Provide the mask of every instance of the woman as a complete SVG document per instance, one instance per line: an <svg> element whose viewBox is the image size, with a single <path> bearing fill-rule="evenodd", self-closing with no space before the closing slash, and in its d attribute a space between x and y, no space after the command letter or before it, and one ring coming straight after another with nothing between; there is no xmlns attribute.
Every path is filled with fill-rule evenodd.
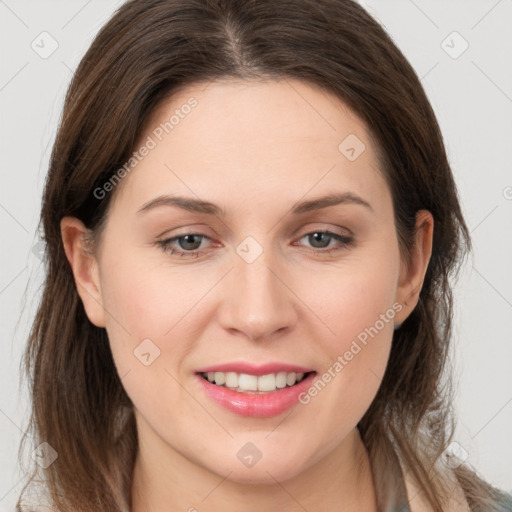
<svg viewBox="0 0 512 512"><path fill-rule="evenodd" d="M78 67L69 90L50 165L41 214L47 249L47 278L25 358L33 385L32 427L49 506L62 511L267 510L421 511L508 510L507 497L458 460L445 455L453 434L449 383L443 375L451 334L452 299L449 276L455 274L470 242L438 124L415 72L381 27L357 3L347 0L256 1L213 0L133 0L123 5L98 35Z"/></svg>

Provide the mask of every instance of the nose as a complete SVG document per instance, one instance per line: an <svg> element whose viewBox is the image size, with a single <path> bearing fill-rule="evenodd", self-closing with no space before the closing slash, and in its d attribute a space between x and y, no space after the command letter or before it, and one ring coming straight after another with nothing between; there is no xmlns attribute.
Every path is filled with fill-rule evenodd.
<svg viewBox="0 0 512 512"><path fill-rule="evenodd" d="M288 283L286 274L280 267L272 263L265 252L255 261L249 264L240 257L235 262L235 268L226 277L222 291L223 295L222 303L219 314L222 327L234 334L241 334L254 341L270 339L292 329L297 321L297 303Z"/></svg>

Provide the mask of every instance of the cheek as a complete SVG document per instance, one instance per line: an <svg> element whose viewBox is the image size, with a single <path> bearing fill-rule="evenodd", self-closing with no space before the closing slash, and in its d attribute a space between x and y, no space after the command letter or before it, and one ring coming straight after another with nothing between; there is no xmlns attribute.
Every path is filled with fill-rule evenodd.
<svg viewBox="0 0 512 512"><path fill-rule="evenodd" d="M368 409L378 390L387 365L394 329L394 319L401 306L395 302L396 286L399 270L398 248L389 245L384 241L379 249L360 253L346 258L341 265L324 269L303 282L301 292L305 300L321 321L322 336L315 335L321 344L324 366L317 382L302 399L303 403L311 409L311 416L329 414L331 427L342 425L353 428Z"/></svg>
<svg viewBox="0 0 512 512"><path fill-rule="evenodd" d="M171 279L164 279L164 270L140 265L140 261L131 258L117 264L104 280L103 296L105 307L108 311L107 332L115 364L125 390L137 410L157 424L171 424L175 418L183 414L190 414L183 410L187 398L179 381L178 369L181 363L186 357L188 346L178 340L190 338L186 331L190 328L187 312L193 305L195 296L201 297L198 289L196 294L191 286L186 283L177 275ZM201 418L196 418L199 425ZM189 288L185 293L183 287Z"/></svg>
<svg viewBox="0 0 512 512"><path fill-rule="evenodd" d="M129 337L135 343L149 337L157 343L170 337L182 327L181 322L213 285L206 279L199 279L200 272L187 272L178 266L174 269L161 263L155 265L145 260L143 256L138 259L135 254L114 266L105 278L102 293L106 310L111 314L107 321L113 333L119 333L121 338Z"/></svg>
<svg viewBox="0 0 512 512"><path fill-rule="evenodd" d="M217 274L193 270L193 266L177 265L173 268L160 258L157 265L148 256L131 248L127 257L117 261L109 260L106 252L103 260L102 295L107 315L107 331L114 360L125 390L137 408L150 417L155 414L166 416L166 411L173 411L173 415L179 415L187 402L187 396L178 382L187 377L187 355L195 349L196 343L200 336L197 332L211 320L211 311L206 309L209 303L208 293L219 279ZM162 400L164 396L169 408L162 408ZM199 410L197 420L200 425L201 415ZM117 251L112 251L108 254L115 255Z"/></svg>
<svg viewBox="0 0 512 512"><path fill-rule="evenodd" d="M304 273L296 289L298 294L316 315L323 325L321 339L325 342L326 352L334 359L350 348L352 340L359 338L364 344L366 336L376 337L382 332L384 338L389 338L393 330L395 313L399 306L395 304L399 269L399 261L398 248L384 241L379 244L374 244L366 250L351 254L334 265L318 266L314 272Z"/></svg>
<svg viewBox="0 0 512 512"><path fill-rule="evenodd" d="M333 292L332 288L336 283L331 280L331 287L322 294L310 297L312 305L316 300L323 305L317 308L318 316L323 321L325 334L319 338L325 363L324 372L329 373L325 377L326 382L337 382L337 389L345 388L350 391L350 395L362 399L365 389L375 392L387 364L394 328L394 319L399 305L394 307L392 288L385 282L377 283L375 279L362 280L353 275L343 280Z"/></svg>
<svg viewBox="0 0 512 512"><path fill-rule="evenodd" d="M180 330L180 323L173 327L190 307L187 293L182 292L184 284L177 273L172 280L163 278L164 270L154 267L134 250L124 251L128 256L115 262L112 257L118 252L111 249L108 254L106 250L102 263L103 269L101 280L103 304L107 313L106 329L117 370L131 398L144 395L148 405L153 399L158 400L154 393L155 389L172 386L172 379L164 370L174 373L172 366L165 359L168 351L164 345L165 333L170 331L167 338ZM183 358L183 350L177 342L171 352L175 361Z"/></svg>

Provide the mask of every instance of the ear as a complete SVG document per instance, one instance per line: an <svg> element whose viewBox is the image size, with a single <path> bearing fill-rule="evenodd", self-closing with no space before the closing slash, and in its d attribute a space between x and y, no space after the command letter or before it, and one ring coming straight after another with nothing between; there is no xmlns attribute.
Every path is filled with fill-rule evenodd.
<svg viewBox="0 0 512 512"><path fill-rule="evenodd" d="M432 215L428 210L419 210L416 215L416 233L414 245L411 251L411 258L410 262L401 261L400 275L396 295L396 301L404 307L395 315L395 324L401 324L407 318L417 305L430 259L432 250L434 222Z"/></svg>
<svg viewBox="0 0 512 512"><path fill-rule="evenodd" d="M100 284L98 262L86 242L85 236L88 230L81 221L73 217L63 217L60 224L63 243L66 256L73 273L78 293L81 299L88 317L91 322L98 327L105 327L105 310L104 310Z"/></svg>

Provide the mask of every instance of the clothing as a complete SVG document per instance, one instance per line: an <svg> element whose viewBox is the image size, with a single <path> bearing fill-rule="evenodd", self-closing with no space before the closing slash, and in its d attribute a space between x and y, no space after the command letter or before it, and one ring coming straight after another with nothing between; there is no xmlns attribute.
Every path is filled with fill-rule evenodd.
<svg viewBox="0 0 512 512"><path fill-rule="evenodd" d="M503 501L500 502L499 505L501 507L500 512L512 512L512 494L505 494Z"/></svg>
<svg viewBox="0 0 512 512"><path fill-rule="evenodd" d="M396 498L397 504L392 512L411 512L408 501L406 486L402 471L399 472L402 476ZM496 503L496 508L493 508L491 512L512 512L512 494L508 494L503 492L503 496L502 500Z"/></svg>

